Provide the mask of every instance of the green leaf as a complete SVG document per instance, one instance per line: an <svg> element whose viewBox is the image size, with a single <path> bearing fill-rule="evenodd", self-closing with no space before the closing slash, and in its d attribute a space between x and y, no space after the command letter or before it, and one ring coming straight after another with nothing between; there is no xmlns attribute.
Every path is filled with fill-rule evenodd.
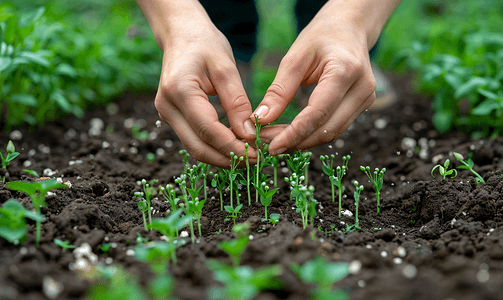
<svg viewBox="0 0 503 300"><path fill-rule="evenodd" d="M56 74L65 75L70 77L75 78L77 77L77 73L75 69L71 66L65 63L61 63L56 67L54 71Z"/></svg>
<svg viewBox="0 0 503 300"><path fill-rule="evenodd" d="M449 112L445 111L438 111L436 112L435 112L432 118L433 123L435 127L440 133L444 133L448 132L451 128L452 124L452 116Z"/></svg>
<svg viewBox="0 0 503 300"><path fill-rule="evenodd" d="M486 99L471 111L472 115L484 116L488 115L494 110L499 109L499 104L493 100L491 99Z"/></svg>
<svg viewBox="0 0 503 300"><path fill-rule="evenodd" d="M15 228L13 229L3 226L0 225L0 237L2 237L11 243L15 242L20 240L26 235L27 229L26 227Z"/></svg>
<svg viewBox="0 0 503 300"><path fill-rule="evenodd" d="M50 97L51 100L56 102L62 110L68 113L71 113L72 111L72 106L68 101L61 93L56 91L57 92L52 93Z"/></svg>
<svg viewBox="0 0 503 300"><path fill-rule="evenodd" d="M480 88L477 91L482 95L487 98L492 99L494 100L498 98L498 95L497 95L491 91Z"/></svg>
<svg viewBox="0 0 503 300"><path fill-rule="evenodd" d="M45 7L42 6L28 13L26 13L20 16L19 21L19 27L24 28L25 28L33 24L43 15L45 11Z"/></svg>
<svg viewBox="0 0 503 300"><path fill-rule="evenodd" d="M0 57L0 72L4 71L6 69L10 66L12 62L12 58L8 57Z"/></svg>
<svg viewBox="0 0 503 300"><path fill-rule="evenodd" d="M35 107L37 106L37 102L36 98L32 95L28 94L13 94L15 95L11 95L10 100L21 104L33 107Z"/></svg>
<svg viewBox="0 0 503 300"><path fill-rule="evenodd" d="M24 51L20 53L19 54L18 58L25 58L34 63L45 67L49 67L50 66L50 62L39 52L34 52Z"/></svg>
<svg viewBox="0 0 503 300"><path fill-rule="evenodd" d="M458 99L467 96L480 87L488 84L489 82L486 78L478 77L472 77L469 81L460 86L455 92L454 97Z"/></svg>

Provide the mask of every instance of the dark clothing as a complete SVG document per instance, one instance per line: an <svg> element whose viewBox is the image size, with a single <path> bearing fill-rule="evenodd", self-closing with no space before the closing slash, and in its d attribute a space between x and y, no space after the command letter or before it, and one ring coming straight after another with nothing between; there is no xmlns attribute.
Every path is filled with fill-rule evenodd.
<svg viewBox="0 0 503 300"><path fill-rule="evenodd" d="M257 48L257 31L259 19L256 7L253 0L199 0L215 25L228 39L234 52L235 59L245 62L250 61ZM295 13L299 32L310 23L316 14L328 0L296 0ZM375 49L375 45L370 52L371 57Z"/></svg>

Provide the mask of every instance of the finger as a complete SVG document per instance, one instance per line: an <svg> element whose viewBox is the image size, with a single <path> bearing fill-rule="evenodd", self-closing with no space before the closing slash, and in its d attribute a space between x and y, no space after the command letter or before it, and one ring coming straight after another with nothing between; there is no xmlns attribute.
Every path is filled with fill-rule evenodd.
<svg viewBox="0 0 503 300"><path fill-rule="evenodd" d="M250 119L255 120L255 114L260 118L260 124L265 125L272 123L280 116L294 97L305 76L309 67L308 64L299 62L306 62L302 59L293 60L286 56L282 59L275 78L271 85L266 92L264 98L257 108L250 117Z"/></svg>
<svg viewBox="0 0 503 300"><path fill-rule="evenodd" d="M297 145L296 148L300 150L308 149L313 147L331 142L339 138L342 133L350 126L353 121L369 107L374 101L376 97L374 92L369 96L357 107L358 99L350 99L348 96L348 101L344 101L339 108L324 125L319 128L306 139ZM347 111L355 111L348 119Z"/></svg>
<svg viewBox="0 0 503 300"><path fill-rule="evenodd" d="M156 99L156 106L160 117L174 129L181 141L196 160L208 163L223 168L228 168L230 163L230 152L234 152L239 156L245 156L245 148L244 143L236 139L235 135L226 127L223 124L210 120L216 118L216 112L208 101L209 106L204 104L204 101L193 101L199 104L192 107L196 110L203 108L209 113L205 116L200 116L206 114L186 113L191 109L186 109L185 113L173 104L164 96L158 96ZM191 119L195 122L207 122L205 126L209 128L208 133L202 132L202 135L193 129L193 125L187 120ZM256 155L256 150L248 148L248 156L251 163L255 163ZM209 135L218 136L221 140L216 143L217 147L210 143L216 141L212 138L201 138ZM208 118L207 115L213 115Z"/></svg>
<svg viewBox="0 0 503 300"><path fill-rule="evenodd" d="M255 128L249 117L252 111L250 102L247 96L238 71L235 65L229 65L228 67L222 66L208 66L209 76L212 83L220 99L222 105L227 114L232 131L238 136L247 140L251 140L255 138Z"/></svg>
<svg viewBox="0 0 503 300"><path fill-rule="evenodd" d="M309 136L317 129L327 122L328 120L338 108L350 88L355 85L354 89L357 97L365 99L368 97L367 89L359 89L356 83L358 78L363 74L363 69L359 70L349 70L348 65L334 64L327 65L324 68L323 74L320 77L318 84L313 91L309 99L308 105L301 111L288 127L274 138L270 145L269 150L271 154L277 155L290 148L294 148Z"/></svg>

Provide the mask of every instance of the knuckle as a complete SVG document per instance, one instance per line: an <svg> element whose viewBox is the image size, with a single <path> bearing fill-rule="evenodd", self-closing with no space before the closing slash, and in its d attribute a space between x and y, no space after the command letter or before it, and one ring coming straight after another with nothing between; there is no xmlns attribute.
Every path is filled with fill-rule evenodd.
<svg viewBox="0 0 503 300"><path fill-rule="evenodd" d="M199 147L196 148L188 149L189 152L194 159L198 161L205 162L207 159L207 151L204 151L206 150Z"/></svg>
<svg viewBox="0 0 503 300"><path fill-rule="evenodd" d="M232 102L232 108L234 112L238 113L251 111L251 107L250 103L247 98L246 95L242 94L236 96L235 97Z"/></svg>
<svg viewBox="0 0 503 300"><path fill-rule="evenodd" d="M275 81L274 81L267 90L266 94L268 94L276 97L280 99L284 99L286 97L287 93L286 87L282 83Z"/></svg>
<svg viewBox="0 0 503 300"><path fill-rule="evenodd" d="M236 67L235 65L224 63L226 64L221 63L214 66L213 71L214 74L216 78L216 80L221 80L224 78L228 77L229 75L230 74L236 71Z"/></svg>

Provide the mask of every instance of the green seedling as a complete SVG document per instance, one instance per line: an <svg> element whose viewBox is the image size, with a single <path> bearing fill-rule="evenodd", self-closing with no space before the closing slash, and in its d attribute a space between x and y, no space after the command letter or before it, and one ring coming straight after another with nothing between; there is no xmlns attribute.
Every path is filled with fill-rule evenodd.
<svg viewBox="0 0 503 300"><path fill-rule="evenodd" d="M322 169L324 173L328 176L331 183L332 193L332 203L335 199L335 185L338 189L339 205L339 218L341 217L342 207L342 194L343 190L342 181L343 177L346 173L348 163L351 158L349 155L342 157L343 161L343 166L337 166L334 170L333 165L335 155L331 154L330 159L328 155L320 156L320 160L322 161Z"/></svg>
<svg viewBox="0 0 503 300"><path fill-rule="evenodd" d="M54 239L55 244L63 248L63 252L64 252L69 249L73 249L77 247L78 246L72 245L70 245L70 241L63 241L58 239Z"/></svg>
<svg viewBox="0 0 503 300"><path fill-rule="evenodd" d="M251 205L251 200L250 181L250 165L248 157L248 152L249 144L247 143L245 143L245 154L246 172L246 183L247 189L248 203L250 207Z"/></svg>
<svg viewBox="0 0 503 300"><path fill-rule="evenodd" d="M273 168L273 179L274 187L277 187L277 170L280 165L279 158L283 156L284 155L280 155L278 156L274 156L270 157L270 163Z"/></svg>
<svg viewBox="0 0 503 300"><path fill-rule="evenodd" d="M269 185L268 187L264 181L260 186L255 186L255 188L258 194L260 194L260 200L262 204L265 208L265 219L262 220L267 220L267 207L271 204L273 195L280 189L278 188L271 190L270 191Z"/></svg>
<svg viewBox="0 0 503 300"><path fill-rule="evenodd" d="M160 189L160 191L164 198L170 203L172 212L173 211L176 210L178 206L178 202L180 201L180 198L177 197L176 192L173 186L169 184L167 184L165 188L161 186Z"/></svg>
<svg viewBox="0 0 503 300"><path fill-rule="evenodd" d="M108 253L112 247L112 243L104 243L100 246L100 250L105 254L109 254Z"/></svg>
<svg viewBox="0 0 503 300"><path fill-rule="evenodd" d="M23 172L25 172L32 176L36 177L40 177L40 176L35 170L23 169Z"/></svg>
<svg viewBox="0 0 503 300"><path fill-rule="evenodd" d="M332 287L334 283L344 278L349 274L348 265L344 263L331 263L326 261L323 257L318 256L301 266L295 263L291 263L290 267L294 273L296 273L303 282L317 285L316 289L311 292L312 299L336 299L338 300L349 299L349 295L343 290L337 290L333 291Z"/></svg>
<svg viewBox="0 0 503 300"><path fill-rule="evenodd" d="M190 164L189 159L190 155L187 150L184 149L179 151L179 154L182 155L182 158L184 166L184 173L186 173L190 167Z"/></svg>
<svg viewBox="0 0 503 300"><path fill-rule="evenodd" d="M33 212L25 209L20 203L13 199L7 200L0 209L0 236L10 242L16 244L24 242L26 239L27 227L26 218L29 218L37 222L41 222L45 220L44 216L37 212Z"/></svg>
<svg viewBox="0 0 503 300"><path fill-rule="evenodd" d="M150 152L146 155L146 157L147 161L151 163L155 161L156 155L154 153Z"/></svg>
<svg viewBox="0 0 503 300"><path fill-rule="evenodd" d="M261 291L268 290L276 290L280 289L285 285L279 280L275 278L282 274L282 266L276 265L266 266L255 270L248 266L243 266L233 267L217 260L207 260L207 266L213 273L214 279L223 283L225 287L214 287L210 289L209 294L211 300L225 300L229 299L244 300L254 299Z"/></svg>
<svg viewBox="0 0 503 300"><path fill-rule="evenodd" d="M441 165L435 165L432 170L431 172L431 176L434 178L435 178L433 174L436 169L438 168L440 175L444 178L442 179L446 179L446 177L451 175L451 178L455 178L457 175L457 170L453 169L448 169L450 163L450 159L446 159L443 166Z"/></svg>
<svg viewBox="0 0 503 300"><path fill-rule="evenodd" d="M477 184L481 184L479 183L485 184L485 181L480 174L473 170L474 163L472 159L470 158L464 160L464 158L460 153L454 152L453 153L453 154L456 159L464 165L456 167L459 169L467 169L471 171L475 176L475 180Z"/></svg>
<svg viewBox="0 0 503 300"><path fill-rule="evenodd" d="M87 276L92 276L92 279L99 279L96 284L93 284L89 289L89 299L105 299L110 300L133 299L147 299L149 298L145 292L143 292L141 286L135 278L135 277L125 271L121 268L114 266L96 266L96 272Z"/></svg>
<svg viewBox="0 0 503 300"><path fill-rule="evenodd" d="M249 242L249 225L245 223L241 223L233 226L233 231L236 235L236 239L229 241L223 241L218 244L219 247L230 256L234 267L239 266L241 256L245 250Z"/></svg>
<svg viewBox="0 0 503 300"><path fill-rule="evenodd" d="M228 184L228 177L225 169L221 169L219 168L217 172L218 173L210 172L209 175L213 177L212 181L211 182L212 187L217 188L219 192L220 200L221 211L225 210L224 209L223 204L223 191L227 188Z"/></svg>
<svg viewBox="0 0 503 300"><path fill-rule="evenodd" d="M355 207L355 227L360 228L359 224L358 213L359 205L359 201L360 195L364 188L363 185L358 186L360 185L359 184L356 180L354 183L355 189L354 196L356 209Z"/></svg>
<svg viewBox="0 0 503 300"><path fill-rule="evenodd" d="M352 231L357 231L361 230L361 228L355 224L352 225L346 224L346 228L343 233L346 234Z"/></svg>
<svg viewBox="0 0 503 300"><path fill-rule="evenodd" d="M243 204L241 204L234 208L231 206L224 206L225 211L226 211L231 214L227 216L224 221L229 221L231 218L236 226L235 221L239 213L240 214L241 214L240 210L243 206Z"/></svg>
<svg viewBox="0 0 503 300"><path fill-rule="evenodd" d="M6 147L6 149L7 154L4 156L0 151L0 157L2 161L2 168L7 169L7 166L9 166L10 162L14 160L16 157L20 155L20 153L19 152L15 152L15 147L12 141L10 139ZM5 182L5 176L2 176L2 182Z"/></svg>
<svg viewBox="0 0 503 300"><path fill-rule="evenodd" d="M145 230L148 230L146 218L146 213L148 209L148 207L145 199L141 198L143 197L143 193L141 192L135 192L135 196L140 199L137 204L138 208L142 213L143 221Z"/></svg>
<svg viewBox="0 0 503 300"><path fill-rule="evenodd" d="M140 233L138 231L137 234L137 238L136 240L137 244L145 244L149 242L149 238L146 238L142 237Z"/></svg>
<svg viewBox="0 0 503 300"><path fill-rule="evenodd" d="M146 202L147 206L146 210L147 210L149 224L152 224L151 205L151 198L150 200L151 193L150 184L144 179L143 178L141 182L143 187Z"/></svg>
<svg viewBox="0 0 503 300"><path fill-rule="evenodd" d="M380 210L380 192L383 186L383 177L386 170L387 169L383 168L379 171L379 169L375 168L373 175L370 171L370 167L369 166L365 167L361 166L360 169L362 171L366 174L370 181L373 185L373 188L375 192L377 204L377 214L379 214Z"/></svg>
<svg viewBox="0 0 503 300"><path fill-rule="evenodd" d="M280 214L274 213L270 215L270 223L274 225L278 223L280 218Z"/></svg>
<svg viewBox="0 0 503 300"><path fill-rule="evenodd" d="M58 183L56 179L50 179L45 181L29 183L19 181L6 183L10 189L23 192L29 196L32 200L32 204L37 214L41 214L41 206L47 206L47 203L45 201L45 197L48 191L52 189L58 189L67 188L67 185ZM39 218L36 222L36 241L38 247L40 243L40 229L41 221Z"/></svg>
<svg viewBox="0 0 503 300"><path fill-rule="evenodd" d="M196 219L198 224L198 228L199 236L202 236L201 229L201 224L200 220L202 216L202 212L204 205L206 201L205 199L200 200L197 197L193 199L195 200L188 201L188 203L189 213L195 217Z"/></svg>
<svg viewBox="0 0 503 300"><path fill-rule="evenodd" d="M163 245L159 246L159 251L164 250L168 251L172 260L176 265L176 254L174 251L181 243L182 240L175 240L178 231L186 226L188 222L192 222L192 216L187 216L179 217L183 210L176 210L171 213L167 218L158 219L158 218L153 219L153 222L149 226L150 229L154 229L158 231L169 239L170 243L167 245Z"/></svg>
<svg viewBox="0 0 503 300"><path fill-rule="evenodd" d="M330 234L331 234L335 231L338 231L334 228L337 227L333 224L331 225L330 226L330 230L325 233Z"/></svg>
<svg viewBox="0 0 503 300"><path fill-rule="evenodd" d="M143 141L145 141L147 140L149 136L149 132L146 130L141 130L140 126L136 124L131 127L131 130L133 138Z"/></svg>
<svg viewBox="0 0 503 300"><path fill-rule="evenodd" d="M304 178L304 183L307 187L308 183L308 167L310 163L310 159L312 154L311 152L303 152L295 150L292 155L286 154L283 156L287 163L288 168L292 174L303 174Z"/></svg>
<svg viewBox="0 0 503 300"><path fill-rule="evenodd" d="M214 233L216 234L221 234L222 233L222 229L219 229L219 230Z"/></svg>
<svg viewBox="0 0 503 300"><path fill-rule="evenodd" d="M231 163L230 168L228 171L230 192L230 198L231 206L233 206L233 189L238 172L236 172L236 169L240 162L243 161L244 157L239 157L232 152L230 154L231 159ZM240 205L239 197L236 198L238 205ZM238 195L238 191L236 187L236 191Z"/></svg>
<svg viewBox="0 0 503 300"><path fill-rule="evenodd" d="M285 181L291 185L291 199L295 200L296 212L300 212L301 214L304 229L306 228L308 221L309 217L313 226L313 220L316 213L315 207L318 202L313 198L314 188L313 186L306 187L301 183L304 179L304 175L299 177L294 173L289 177L285 177Z"/></svg>
<svg viewBox="0 0 503 300"><path fill-rule="evenodd" d="M262 157L262 150L260 149L260 145L261 141L260 136L261 125L258 120L260 120L258 115L254 115L255 119L256 136L255 143L257 154L257 161L255 171L255 186L259 186L261 183L260 179L261 169L260 165L261 166L260 162ZM258 192L257 194L256 192L256 202L258 202L259 196Z"/></svg>

